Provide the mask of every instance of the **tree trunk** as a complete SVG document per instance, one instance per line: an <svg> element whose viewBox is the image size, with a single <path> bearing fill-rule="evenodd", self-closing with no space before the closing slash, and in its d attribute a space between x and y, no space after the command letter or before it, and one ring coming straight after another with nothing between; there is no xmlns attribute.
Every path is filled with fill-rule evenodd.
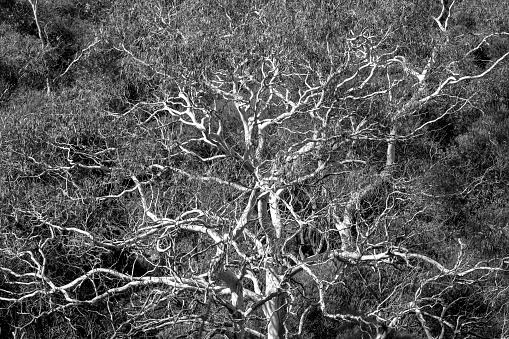
<svg viewBox="0 0 509 339"><path fill-rule="evenodd" d="M234 273L228 270L223 270L218 273L218 277L222 280L231 291L231 302L234 309L230 311L232 315L234 335L234 339L243 339L245 332L245 320L242 315L242 313L244 310L244 305L243 290L242 281L236 277Z"/></svg>
<svg viewBox="0 0 509 339"><path fill-rule="evenodd" d="M394 121L394 125L391 129L390 134L388 140L387 150L386 165L388 168L394 165L395 163L395 149L396 137L397 129Z"/></svg>
<svg viewBox="0 0 509 339"><path fill-rule="evenodd" d="M284 323L286 316L286 299L284 294L280 294L264 304L263 309L264 314L267 321L267 339L284 339L286 336L286 330ZM266 295L270 295L272 293L277 292L280 286L280 277L268 267L266 275Z"/></svg>
<svg viewBox="0 0 509 339"><path fill-rule="evenodd" d="M44 53L46 49L46 44L47 44L45 36L43 34L41 26L38 15L38 0L28 0L32 8L32 11L35 23L37 28L38 34L39 37L41 41L42 52L44 55ZM47 75L46 80L46 85L47 95L51 95L51 91L49 75ZM43 54L43 58L44 60L44 56ZM46 64L45 59L44 62ZM47 71L47 66L46 69Z"/></svg>

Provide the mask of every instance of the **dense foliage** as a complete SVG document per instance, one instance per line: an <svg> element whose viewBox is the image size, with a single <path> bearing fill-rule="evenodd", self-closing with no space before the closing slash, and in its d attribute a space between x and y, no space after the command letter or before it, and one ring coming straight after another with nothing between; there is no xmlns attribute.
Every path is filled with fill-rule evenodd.
<svg viewBox="0 0 509 339"><path fill-rule="evenodd" d="M0 336L18 338L429 338L507 338L509 334L509 60L509 3L503 1L371 0L344 1L236 0L100 0L0 0Z"/></svg>

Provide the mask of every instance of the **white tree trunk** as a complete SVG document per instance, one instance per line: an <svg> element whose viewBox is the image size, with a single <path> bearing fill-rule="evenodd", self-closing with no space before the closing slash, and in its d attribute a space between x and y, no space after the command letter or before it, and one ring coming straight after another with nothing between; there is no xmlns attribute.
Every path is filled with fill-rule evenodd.
<svg viewBox="0 0 509 339"><path fill-rule="evenodd" d="M286 301L283 293L273 298L264 304L263 309L264 314L267 321L267 339L284 339L286 336L286 329L284 325L286 314ZM266 275L266 295L276 292L280 286L280 278L275 272L268 268Z"/></svg>
<svg viewBox="0 0 509 339"><path fill-rule="evenodd" d="M386 166L389 167L395 164L395 144L396 140L397 129L394 122L394 126L391 129L390 134L388 139L387 152L386 162Z"/></svg>

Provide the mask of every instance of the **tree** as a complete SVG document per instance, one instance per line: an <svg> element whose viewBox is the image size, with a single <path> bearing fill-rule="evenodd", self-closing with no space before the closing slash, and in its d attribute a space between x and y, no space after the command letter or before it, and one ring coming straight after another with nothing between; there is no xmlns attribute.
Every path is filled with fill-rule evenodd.
<svg viewBox="0 0 509 339"><path fill-rule="evenodd" d="M458 237L442 228L440 211L430 210L436 183L425 174L436 166L440 145L433 138L433 128L454 114L459 114L474 104L467 92L505 65L509 52L503 51L478 68L468 58L490 41L504 41L509 34L501 32L465 38L451 34L455 3L442 2L442 8L428 5L441 14L417 23L433 32L416 40L386 24L409 19L396 3L374 8L360 4L351 8L333 3L245 2L223 1L216 3L189 1L153 4L140 2L128 13L129 2L121 2L114 7L105 37L122 57L117 60L124 74L126 108L97 112L103 103L74 113L73 130L47 132L50 113L22 132L34 135L22 152L12 142L6 181L11 189L4 198L6 227L2 240L4 282L0 297L6 310L15 310L13 334L20 335L39 326L44 332L52 327L54 336L107 332L109 337L185 336L243 338L297 338L313 331L313 316L322 319L317 326L328 326L326 320L343 326L330 335L389 338L400 328L428 338L477 336L486 324L493 324L493 337L505 335L501 322L507 285L505 254L489 260L476 256L469 233ZM95 314L96 322L80 320L79 313ZM412 15L418 16L418 6L402 2ZM80 104L70 99L53 105ZM359 18L367 13L373 26ZM20 190L28 193L19 202ZM11 140L28 140L26 135ZM493 288L483 290L481 282Z"/></svg>

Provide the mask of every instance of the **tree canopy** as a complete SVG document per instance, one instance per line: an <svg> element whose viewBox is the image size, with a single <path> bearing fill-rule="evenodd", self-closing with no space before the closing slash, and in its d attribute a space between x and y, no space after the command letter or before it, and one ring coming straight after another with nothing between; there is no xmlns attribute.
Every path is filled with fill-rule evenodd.
<svg viewBox="0 0 509 339"><path fill-rule="evenodd" d="M509 4L502 1L427 1L175 0L148 1L6 0L0 7L0 335L15 338L388 338L504 338L508 337L509 191Z"/></svg>

